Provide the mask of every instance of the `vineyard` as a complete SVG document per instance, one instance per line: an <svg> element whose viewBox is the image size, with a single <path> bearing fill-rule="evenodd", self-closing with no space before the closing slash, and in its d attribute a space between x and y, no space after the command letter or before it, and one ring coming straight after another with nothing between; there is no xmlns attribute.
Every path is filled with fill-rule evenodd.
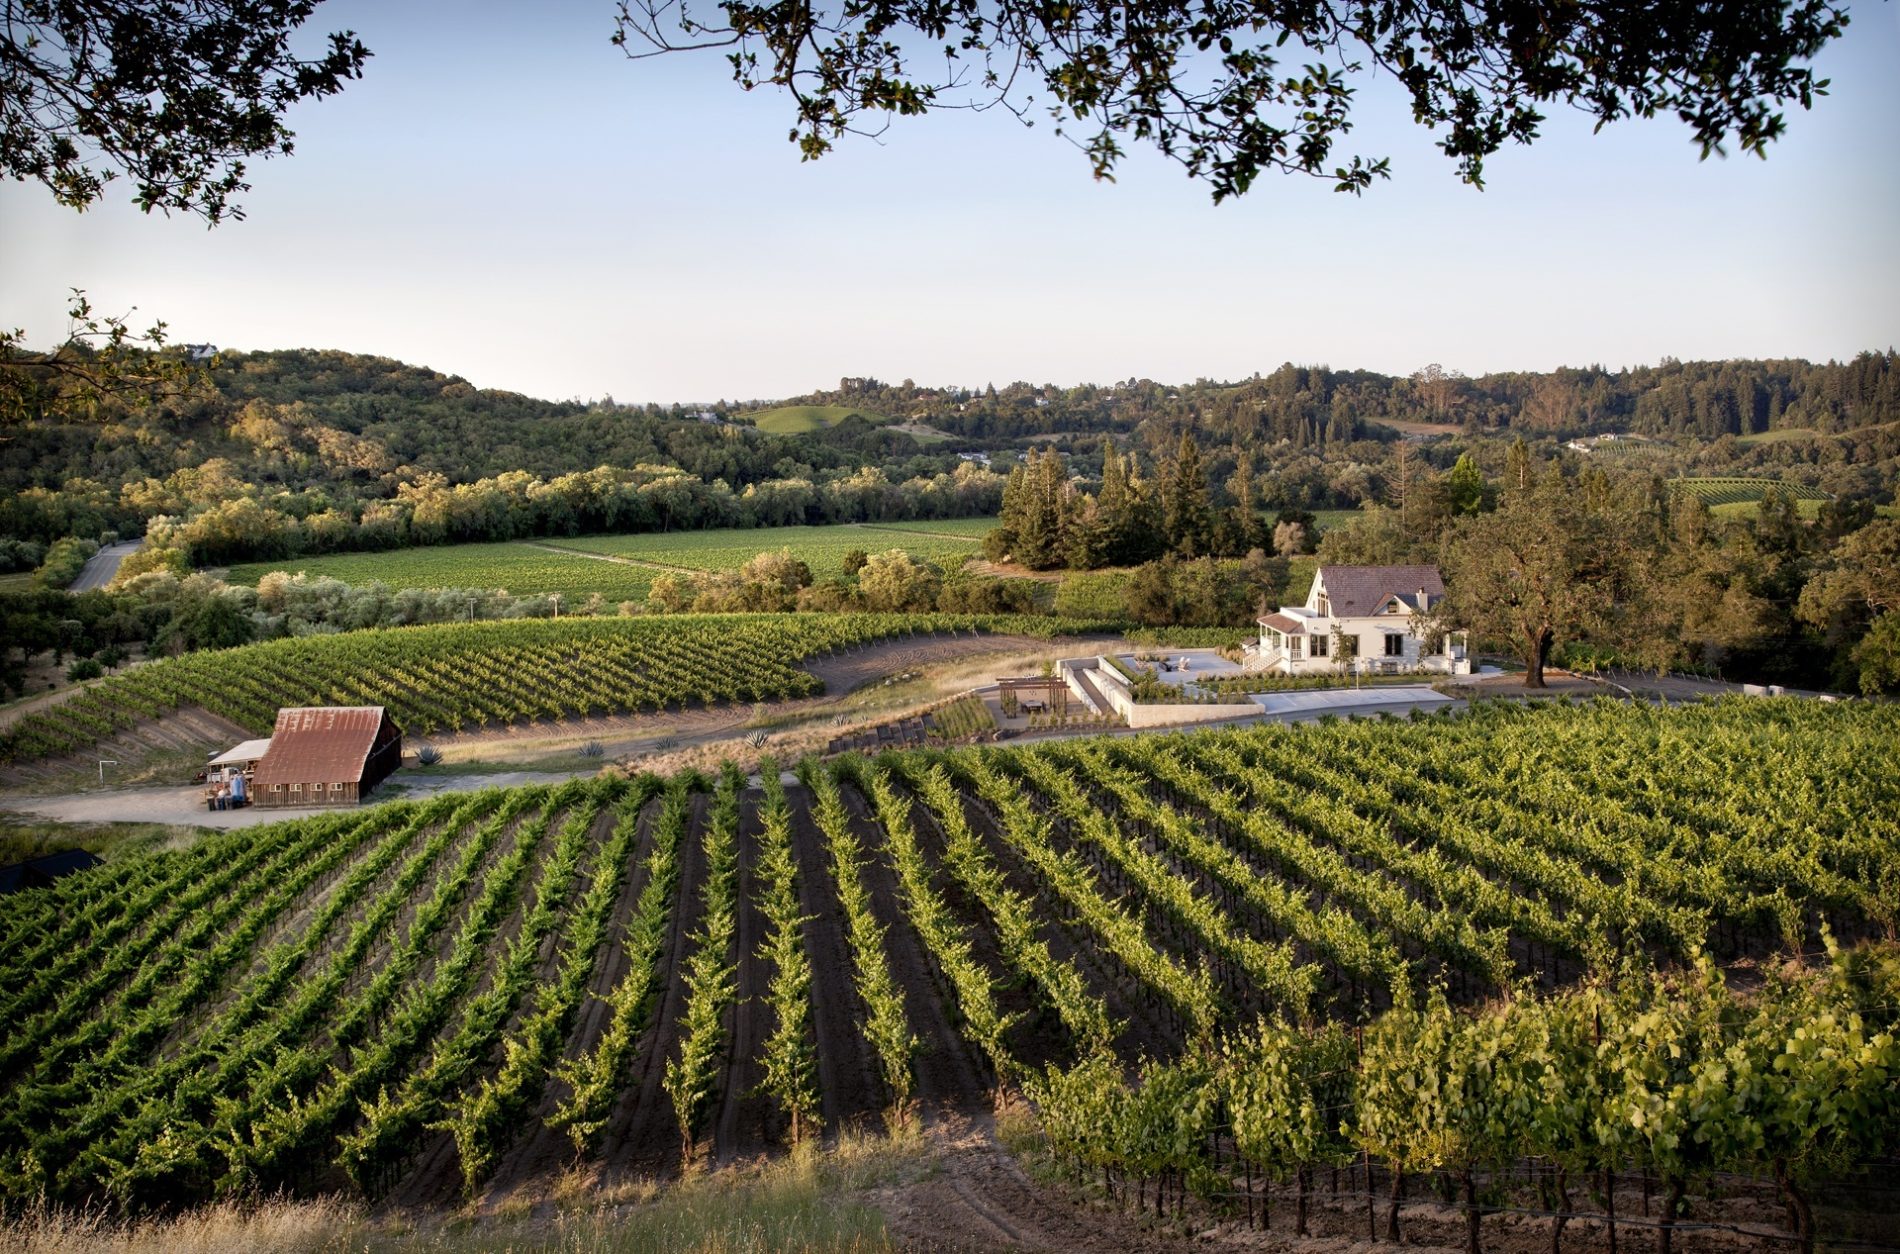
<svg viewBox="0 0 1900 1254"><path fill-rule="evenodd" d="M1779 491L1795 502L1831 500L1827 493L1801 484L1776 479L1734 477L1697 477L1672 479L1668 481L1671 490L1693 495L1711 507L1744 503L1758 503L1770 492Z"/></svg>
<svg viewBox="0 0 1900 1254"><path fill-rule="evenodd" d="M1481 705L1462 715L806 761L781 774L613 778L402 803L210 836L192 851L127 860L1 901L0 1188L5 1197L156 1207L256 1190L342 1188L418 1202L507 1190L580 1159L615 1173L668 1173L689 1159L749 1154L857 1123L984 1108L1000 1088L1029 1096L1061 1161L1128 1205L1167 1210L1194 1193L1248 1220L1306 1227L1317 1171L1390 1199L1443 1179L1472 1224L1498 1206L1599 1214L1631 1172L1659 1183L1661 1221L1712 1213L1757 1185L1808 1247L1837 1217L1811 1204L1817 1185L1900 1149L1900 960L1877 943L1900 923L1900 714L1893 707L1758 700L1681 707ZM1778 956L1820 953L1850 947L1796 970Z"/></svg>
<svg viewBox="0 0 1900 1254"><path fill-rule="evenodd" d="M518 597L557 593L576 601L597 594L610 603L645 600L657 570L647 567L552 551L538 543L508 542L409 548L377 553L340 554L235 565L225 575L231 585L255 586L266 573L278 570L301 571L313 578L330 577L358 587L377 580L393 588L456 588L503 589Z"/></svg>
<svg viewBox="0 0 1900 1254"><path fill-rule="evenodd" d="M95 685L78 697L21 718L0 735L0 762L25 761L78 751L138 722L196 705L265 735L279 707L309 705L385 705L406 734L425 735L490 725L677 708L726 701L761 701L817 695L823 686L797 664L804 659L893 637L953 632L1005 632L1047 636L1056 623L1034 618L931 615L734 615L484 622L412 627L287 639L154 661ZM1064 624L1063 630L1088 630L1090 625Z"/></svg>

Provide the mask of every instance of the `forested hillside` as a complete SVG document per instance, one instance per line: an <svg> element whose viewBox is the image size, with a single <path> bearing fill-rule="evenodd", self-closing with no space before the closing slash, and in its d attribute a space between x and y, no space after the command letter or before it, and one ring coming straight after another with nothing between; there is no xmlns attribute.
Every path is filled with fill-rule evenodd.
<svg viewBox="0 0 1900 1254"><path fill-rule="evenodd" d="M28 422L0 444L0 536L43 544L68 535L139 534L155 517L175 520L165 540L198 562L600 530L659 530L973 515L996 509L1002 480L961 464L954 454L923 455L909 435L853 422L806 434L778 437L703 411L538 400L511 393L477 390L464 380L385 359L334 352L287 351L233 355L209 371L210 390L145 409L102 412L95 421Z"/></svg>
<svg viewBox="0 0 1900 1254"><path fill-rule="evenodd" d="M1068 388L1015 381L1002 389L926 388L862 378L841 379L839 389L797 398L802 403L851 405L921 420L952 434L991 440L1077 432L1131 432L1148 425L1164 440L1189 424L1208 442L1288 441L1297 446L1345 442L1379 433L1374 428L1387 423L1449 423L1475 430L1497 429L1563 435L1605 430L1718 437L1789 429L1837 433L1900 421L1900 372L1892 350L1862 353L1849 362L1817 365L1799 360L1679 362L1614 370L1598 365L1539 372L1507 372L1470 377L1434 364L1406 376L1288 364L1234 384L1202 380L1176 386L1143 379Z"/></svg>

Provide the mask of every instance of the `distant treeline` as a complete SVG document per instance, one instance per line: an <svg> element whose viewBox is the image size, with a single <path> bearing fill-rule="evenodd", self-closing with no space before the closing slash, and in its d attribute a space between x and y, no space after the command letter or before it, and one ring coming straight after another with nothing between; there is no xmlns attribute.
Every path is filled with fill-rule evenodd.
<svg viewBox="0 0 1900 1254"><path fill-rule="evenodd" d="M15 570L33 550L64 538L153 532L144 566L278 559L325 552L531 536L972 516L999 509L1005 473L1033 446L1060 449L1064 476L1091 478L1108 456L1125 455L1131 475L1159 478L1192 432L1215 510L1298 512L1392 502L1409 448L1392 424L1433 423L1454 436L1418 451L1420 461L1444 472L1467 449L1490 474L1502 469L1501 427L1548 447L1587 430L1636 430L1676 441L1643 446L1641 469L1656 474L1770 471L1837 495L1889 499L1900 450L1900 379L1892 351L1819 366L1801 362L1674 363L1614 372L1597 367L1470 378L1433 366L1406 377L1292 366L1236 383L1161 384L1143 380L1067 389L1018 383L999 389L931 389L858 378L806 400L924 421L954 437L925 447L905 432L857 419L804 435L768 435L744 421L746 406L722 401L692 408L533 400L385 359L329 351L236 354L211 371L211 392L140 409L105 409L93 421L25 422L0 441L0 539ZM1241 554L1269 538L1237 535L1181 550ZM1816 438L1743 443L1729 437L1769 431L1818 431ZM959 457L987 455L992 469Z"/></svg>
<svg viewBox="0 0 1900 1254"><path fill-rule="evenodd" d="M1405 377L1291 364L1237 383L1207 381L1171 386L1144 379L1069 388L1016 382L1000 389L924 388L863 378L841 380L839 389L797 398L797 403L850 405L923 421L950 434L981 440L1006 440L1063 433L1120 432L1157 427L1148 444L1163 450L1189 425L1205 443L1338 444L1375 434L1379 424L1424 422L1562 435L1614 430L1715 437L1796 428L1832 433L1900 421L1900 372L1892 349L1862 353L1847 363L1812 364L1801 360L1682 362L1666 358L1660 365L1613 370L1598 365L1547 372L1505 372L1470 377L1434 364Z"/></svg>

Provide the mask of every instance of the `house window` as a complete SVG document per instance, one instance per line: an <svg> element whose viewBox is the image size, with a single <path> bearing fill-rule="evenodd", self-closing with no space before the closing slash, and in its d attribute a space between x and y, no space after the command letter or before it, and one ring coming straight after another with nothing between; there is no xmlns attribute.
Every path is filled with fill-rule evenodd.
<svg viewBox="0 0 1900 1254"><path fill-rule="evenodd" d="M1330 604L1330 597L1323 593L1318 598L1316 604L1316 610L1322 616L1327 617L1331 617Z"/></svg>
<svg viewBox="0 0 1900 1254"><path fill-rule="evenodd" d="M280 793L285 790L283 784L280 783L271 785L271 791L275 793Z"/></svg>
<svg viewBox="0 0 1900 1254"><path fill-rule="evenodd" d="M330 786L331 792L342 792L344 788L344 784L341 782L333 782Z"/></svg>
<svg viewBox="0 0 1900 1254"><path fill-rule="evenodd" d="M302 783L293 783L289 786L292 793L301 794L302 790Z"/></svg>
<svg viewBox="0 0 1900 1254"><path fill-rule="evenodd" d="M1405 636L1387 633L1384 639L1384 652L1386 657L1402 657L1405 653Z"/></svg>
<svg viewBox="0 0 1900 1254"><path fill-rule="evenodd" d="M1311 638L1310 656L1316 658L1327 657L1330 643L1328 637L1321 635L1316 635Z"/></svg>

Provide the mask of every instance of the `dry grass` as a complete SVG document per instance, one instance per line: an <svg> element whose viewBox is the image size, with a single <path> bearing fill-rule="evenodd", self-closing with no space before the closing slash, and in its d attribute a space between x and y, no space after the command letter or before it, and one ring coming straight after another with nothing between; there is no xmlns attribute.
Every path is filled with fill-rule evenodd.
<svg viewBox="0 0 1900 1254"><path fill-rule="evenodd" d="M97 1213L50 1212L22 1217L0 1228L0 1251L23 1254L245 1254L265 1250L290 1254L358 1248L369 1229L359 1208L333 1200L277 1201L247 1206L225 1203L204 1207L173 1218L124 1224Z"/></svg>
<svg viewBox="0 0 1900 1254"><path fill-rule="evenodd" d="M642 1178L603 1178L593 1169L575 1169L500 1201L484 1214L373 1215L359 1205L333 1199L212 1205L172 1217L121 1223L102 1214L49 1212L24 1216L0 1227L0 1254L250 1254L254 1251L324 1254L442 1251L446 1254L748 1254L785 1250L872 1254L893 1249L880 1214L863 1197L866 1191L929 1172L935 1146L914 1132L898 1137L846 1134L830 1149L815 1148L698 1173L669 1185Z"/></svg>

